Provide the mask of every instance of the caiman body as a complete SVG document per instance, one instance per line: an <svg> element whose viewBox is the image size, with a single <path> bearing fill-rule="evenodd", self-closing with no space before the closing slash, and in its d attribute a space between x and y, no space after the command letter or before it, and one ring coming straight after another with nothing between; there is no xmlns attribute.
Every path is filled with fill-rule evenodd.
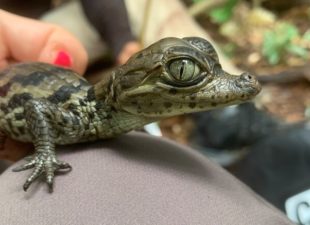
<svg viewBox="0 0 310 225"><path fill-rule="evenodd" d="M117 68L99 82L93 86L73 71L47 64L37 62L18 64L11 66L0 73L0 126L2 140L7 136L20 141L33 143L36 151L27 163L14 170L18 171L35 168L24 184L24 190L27 190L31 183L41 174L45 174L48 185L52 187L55 170L71 168L69 164L58 160L55 154L55 145L69 144L113 137L166 117L194 112L203 111L223 106L240 103L249 100L257 94L261 88L254 76L244 73L239 76L232 75L222 70L216 52L209 42L200 38L193 37L184 39L172 38L166 38L159 41L131 57L126 64Z"/></svg>

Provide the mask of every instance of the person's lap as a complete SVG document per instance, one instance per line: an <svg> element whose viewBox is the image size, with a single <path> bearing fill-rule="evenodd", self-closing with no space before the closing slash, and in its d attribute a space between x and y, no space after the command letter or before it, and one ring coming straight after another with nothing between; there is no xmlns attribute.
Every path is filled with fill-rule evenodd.
<svg viewBox="0 0 310 225"><path fill-rule="evenodd" d="M50 194L47 190L47 186L42 182L37 182L31 186L26 194L22 189L22 185L30 171L17 173L13 173L9 167L0 177L0 207L1 215L0 224L239 224L290 224L280 212L262 200L232 176L196 151L173 143L169 141L138 133L133 133L110 140L62 147L58 155L60 159L71 163L73 169L70 173L57 176L55 180L54 192Z"/></svg>

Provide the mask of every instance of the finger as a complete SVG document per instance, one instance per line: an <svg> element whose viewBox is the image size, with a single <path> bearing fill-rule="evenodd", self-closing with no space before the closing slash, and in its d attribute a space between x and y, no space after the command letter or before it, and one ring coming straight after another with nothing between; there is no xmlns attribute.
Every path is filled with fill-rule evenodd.
<svg viewBox="0 0 310 225"><path fill-rule="evenodd" d="M131 41L126 44L125 45L122 49L117 58L117 62L120 66L121 65L127 62L128 59L135 53L141 50L142 49L142 45L139 43L135 41Z"/></svg>
<svg viewBox="0 0 310 225"><path fill-rule="evenodd" d="M85 50L78 40L72 35L61 27L55 25L34 20L15 15L2 10L0 10L0 67L6 65L11 58L18 61L40 61L49 63L53 63L59 61L59 54L63 56L67 54L67 60L70 59L70 67L79 73L84 73L87 63L87 54Z"/></svg>

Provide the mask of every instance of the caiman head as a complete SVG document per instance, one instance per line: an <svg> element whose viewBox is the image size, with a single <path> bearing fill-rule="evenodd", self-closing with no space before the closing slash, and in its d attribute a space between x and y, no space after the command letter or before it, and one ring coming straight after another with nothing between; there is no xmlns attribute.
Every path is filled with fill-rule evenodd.
<svg viewBox="0 0 310 225"><path fill-rule="evenodd" d="M181 38L166 38L159 41L132 56L127 63L114 72L107 83L110 91L108 92L110 104L114 104L116 108L129 112L131 114L152 118L159 118L213 109L219 107L240 103L248 100L252 98L260 92L261 87L254 75L248 73L244 73L239 76L230 74L224 71L219 62L217 54L211 44L202 38L194 37Z"/></svg>

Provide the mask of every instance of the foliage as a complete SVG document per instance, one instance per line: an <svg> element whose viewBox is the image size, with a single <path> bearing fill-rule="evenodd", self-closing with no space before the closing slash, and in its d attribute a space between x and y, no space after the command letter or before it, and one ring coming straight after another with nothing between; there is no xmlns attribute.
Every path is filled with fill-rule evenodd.
<svg viewBox="0 0 310 225"><path fill-rule="evenodd" d="M223 6L212 9L210 13L210 16L213 22L221 24L226 22L231 18L233 14L233 10L236 5L238 1L239 0L227 0L225 4Z"/></svg>
<svg viewBox="0 0 310 225"><path fill-rule="evenodd" d="M289 23L284 22L282 23L276 24L274 28L265 32L264 37L262 49L262 53L267 59L269 63L273 65L278 63L282 59L285 54L290 53L297 56L304 58L308 58L308 53L307 49L297 44L294 40L300 39L300 35L297 27ZM305 33L304 38L309 38L310 34Z"/></svg>
<svg viewBox="0 0 310 225"><path fill-rule="evenodd" d="M219 24L222 24L226 22L231 18L233 14L233 10L236 5L237 5L238 1L239 0L226 0L226 2L222 5L218 7L216 7L210 10L210 12L208 13L211 18L212 21ZM212 1L210 0L191 0L195 3L203 1Z"/></svg>

